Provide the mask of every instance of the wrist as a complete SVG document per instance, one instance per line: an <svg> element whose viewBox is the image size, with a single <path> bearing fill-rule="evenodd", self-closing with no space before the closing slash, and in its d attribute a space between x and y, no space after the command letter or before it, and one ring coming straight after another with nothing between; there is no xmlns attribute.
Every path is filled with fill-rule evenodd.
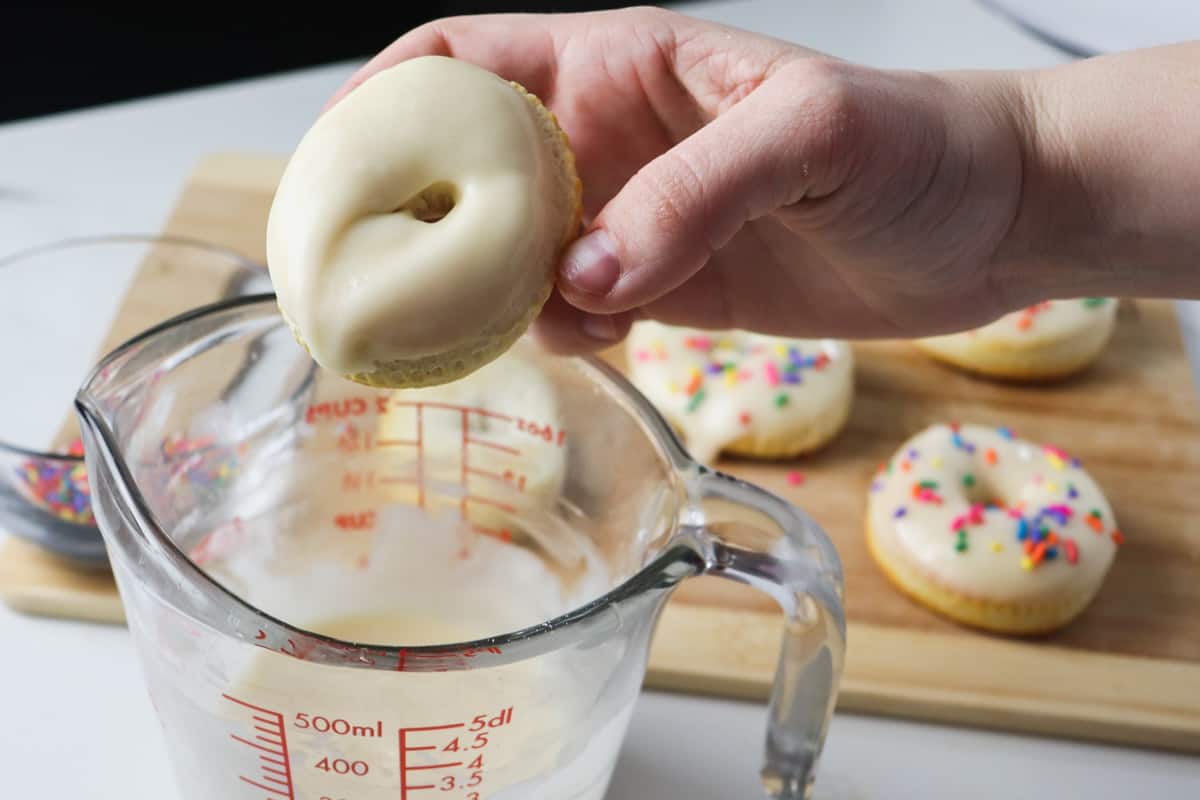
<svg viewBox="0 0 1200 800"><path fill-rule="evenodd" d="M1011 73L1006 81L1006 107L1022 154L1021 198L1012 229L997 254L997 271L1008 284L1026 286L1034 299L1091 296L1196 296L1195 264L1200 263L1200 232L1193 198L1200 172L1187 131L1197 127L1171 119L1168 85L1149 90L1157 76L1137 59L1120 56L1080 62L1056 69Z"/></svg>
<svg viewBox="0 0 1200 800"><path fill-rule="evenodd" d="M991 90L999 119L1010 130L1020 157L1020 192L1012 225L996 252L993 265L998 279L1022 303L1095 294L1112 255L1105 250L1097 233L1107 226L1093 197L1094 191L1072 148L1053 92L1049 92L1044 72L1010 72L995 78Z"/></svg>

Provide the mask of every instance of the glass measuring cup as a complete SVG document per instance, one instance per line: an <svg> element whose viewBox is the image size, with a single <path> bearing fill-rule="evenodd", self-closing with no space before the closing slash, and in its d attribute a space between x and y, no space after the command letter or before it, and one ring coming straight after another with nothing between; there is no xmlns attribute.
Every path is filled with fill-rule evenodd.
<svg viewBox="0 0 1200 800"><path fill-rule="evenodd" d="M445 387L401 392L368 389L319 370L296 344L270 296L229 301L181 315L118 348L97 366L76 397L96 511L183 796L303 800L570 800L600 800L605 790L642 680L653 627L674 586L691 575L710 574L748 583L776 597L787 617L768 719L762 785L771 798L807 798L841 676L844 635L840 563L828 539L808 517L776 496L694 463L654 409L614 370L595 360L552 357L527 340L474 377Z"/></svg>

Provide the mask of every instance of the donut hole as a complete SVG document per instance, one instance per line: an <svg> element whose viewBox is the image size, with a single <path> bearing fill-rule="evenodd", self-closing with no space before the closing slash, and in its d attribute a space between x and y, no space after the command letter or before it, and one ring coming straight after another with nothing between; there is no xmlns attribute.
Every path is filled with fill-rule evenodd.
<svg viewBox="0 0 1200 800"><path fill-rule="evenodd" d="M961 483L966 500L973 505L995 505L1003 507L1007 506L1006 500L998 490L987 481L982 479L975 473L965 473L961 478Z"/></svg>
<svg viewBox="0 0 1200 800"><path fill-rule="evenodd" d="M432 224L444 219L455 207L459 198L459 190L455 184L444 181L434 183L423 189L399 207L396 213L408 213L419 221Z"/></svg>

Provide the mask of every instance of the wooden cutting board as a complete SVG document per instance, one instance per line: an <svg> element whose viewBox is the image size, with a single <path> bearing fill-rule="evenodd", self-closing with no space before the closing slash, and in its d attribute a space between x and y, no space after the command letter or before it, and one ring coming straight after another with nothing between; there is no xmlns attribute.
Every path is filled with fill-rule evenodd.
<svg viewBox="0 0 1200 800"><path fill-rule="evenodd" d="M1113 341L1097 365L1082 377L1040 388L993 384L932 363L903 342L858 344L856 401L847 429L820 454L786 463L722 462L719 468L764 486L810 511L832 535L845 563L850 624L848 657L839 708L990 727L1200 752L1200 411L1171 305L1163 302L1123 303ZM952 419L1010 425L1032 439L1050 441L1079 456L1105 488L1128 540L1094 604L1070 628L1049 637L1019 640L976 633L947 622L907 601L886 583L866 553L861 530L865 496L872 471L904 438L931 422ZM666 610L657 633L647 683L652 687L757 699L767 697L778 651L781 618L769 600L740 586L704 577L684 583ZM188 181L167 226L169 232L223 244L262 260L266 213L283 162L276 156L225 154L204 158ZM11 538L0 551L0 593L11 606L35 613L120 622L122 610L109 575L79 573L55 558ZM117 321L124 334L155 320L157 298L179 297L179 277L144 269ZM791 470L804 473L801 486L787 480ZM189 287L188 298L206 299Z"/></svg>

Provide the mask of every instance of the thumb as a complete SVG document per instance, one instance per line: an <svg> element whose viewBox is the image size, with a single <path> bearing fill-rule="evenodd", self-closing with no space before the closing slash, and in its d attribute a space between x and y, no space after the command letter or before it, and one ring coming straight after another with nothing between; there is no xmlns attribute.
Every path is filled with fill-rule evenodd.
<svg viewBox="0 0 1200 800"><path fill-rule="evenodd" d="M726 112L651 162L634 175L598 214L588 232L570 246L561 262L558 289L571 304L591 313L612 314L633 309L654 301L688 280L748 222L786 205L831 192L831 140L837 132L845 92L793 78L789 81L781 70Z"/></svg>

